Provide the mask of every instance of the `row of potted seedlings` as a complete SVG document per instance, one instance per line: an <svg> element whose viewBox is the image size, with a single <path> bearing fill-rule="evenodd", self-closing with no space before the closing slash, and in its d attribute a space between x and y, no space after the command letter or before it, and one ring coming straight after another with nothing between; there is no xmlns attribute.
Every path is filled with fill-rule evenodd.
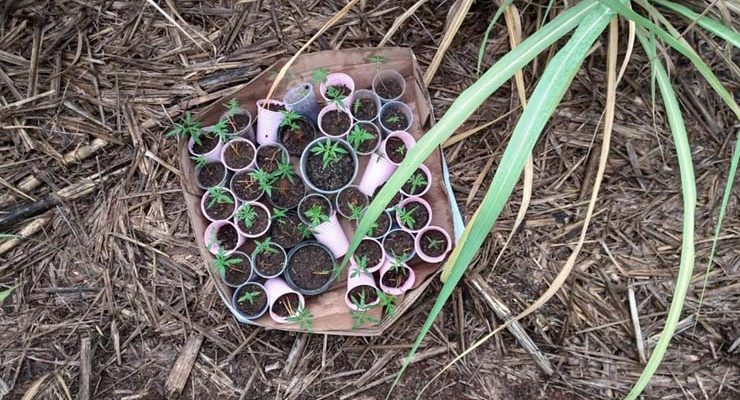
<svg viewBox="0 0 740 400"><path fill-rule="evenodd" d="M409 107L398 99L404 94L405 80L395 71L380 71L373 82L373 90L356 90L351 78L344 74L329 74L322 68L313 73L319 81L319 92L327 104L320 109L312 84L304 83L290 88L283 101L258 100L257 133L252 130L250 113L233 100L225 104L226 110L217 124L202 129L188 114L173 130L175 134L189 136L188 148L193 155L198 183L205 191L201 200L202 214L211 221L203 238L215 257L214 264L228 286L234 287L233 304L243 318L255 320L267 312L276 322L294 322L309 330L312 316L305 306L305 296L317 295L328 290L339 273L337 260L347 252L349 243L337 216L353 220L361 218L370 198L395 170L416 142L408 132L414 119ZM415 256L427 262L441 262L450 250L452 240L444 229L430 225L433 210L423 198L431 186L432 174L423 164L412 176L377 221L350 261L345 300L356 326L375 321L365 312L377 305L392 313L396 296L404 293L415 283L414 271L406 263ZM359 156L369 157L367 166L357 186L351 184L358 174ZM291 157L299 158L298 173L291 162ZM379 285L375 285L374 272L379 272ZM254 248L249 255L241 250L250 246Z"/></svg>

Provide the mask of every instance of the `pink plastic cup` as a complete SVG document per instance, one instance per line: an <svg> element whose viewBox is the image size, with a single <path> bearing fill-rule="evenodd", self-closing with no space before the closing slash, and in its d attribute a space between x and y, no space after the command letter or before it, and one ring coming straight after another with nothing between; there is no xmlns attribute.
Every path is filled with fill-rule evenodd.
<svg viewBox="0 0 740 400"><path fill-rule="evenodd" d="M340 224L336 215L336 211L334 211L327 222L325 222L316 226L312 229L314 236L318 242L322 244L328 248L336 258L341 257L348 252L349 242Z"/></svg>
<svg viewBox="0 0 740 400"><path fill-rule="evenodd" d="M213 218L207 213L208 207L207 208L208 199L208 192L206 191L203 195L201 199L200 205L202 213L209 221L216 221L218 220ZM226 188L222 187L222 189L230 195L234 201L233 204L233 209L229 216L222 219L229 220L233 216L236 211L238 207L238 201L236 197L232 191Z"/></svg>
<svg viewBox="0 0 740 400"><path fill-rule="evenodd" d="M398 138L405 144L406 150L406 154L415 146L416 142L414 138L410 133L403 131L394 131L389 134L386 138L381 145L381 154L387 158L392 163L397 166L400 163L395 163L389 159L386 150L386 146L389 139L394 137Z"/></svg>
<svg viewBox="0 0 740 400"><path fill-rule="evenodd" d="M386 252L380 241L374 238L366 237L361 240L364 241L371 241L376 243L380 247L381 251L381 257L377 264L372 266L367 266L367 272L373 273L380 270L386 259ZM355 256L358 254L355 252L352 257L351 260L355 265L359 265Z"/></svg>
<svg viewBox="0 0 740 400"><path fill-rule="evenodd" d="M431 225L427 227L420 230L416 236L415 241L415 250L417 255L424 261L428 263L438 263L443 261L451 249L452 247L452 241L450 236L446 230L440 227ZM423 250L422 243L422 238L425 232L429 231L437 231L441 233L445 236L447 243L445 250L441 255L435 257L425 254Z"/></svg>
<svg viewBox="0 0 740 400"><path fill-rule="evenodd" d="M278 142L278 128L284 117L282 113L277 111L272 111L265 107L266 99L256 101L258 112L256 141L260 145ZM270 104L275 104L284 106L283 102L276 100L270 100Z"/></svg>
<svg viewBox="0 0 740 400"><path fill-rule="evenodd" d="M423 191L415 194L407 193L402 187L400 191L407 196L413 196L422 197L428 192L431 187L433 177L429 169L426 165L422 164L418 167L420 168L425 176L425 181L426 179L427 184Z"/></svg>
<svg viewBox="0 0 740 400"><path fill-rule="evenodd" d="M342 102L346 108L350 107L352 96L355 90L355 84L353 79L349 75L342 73L335 73L333 74L329 74L325 83L322 83L319 88L320 94L327 102L331 100L326 97L326 91L328 86L332 86L343 85L349 88L350 92L345 98Z"/></svg>
<svg viewBox="0 0 740 400"><path fill-rule="evenodd" d="M370 157L360 182L358 186L360 191L369 196L373 196L377 188L386 182L397 168L397 164L393 163L385 157L374 153Z"/></svg>
<svg viewBox="0 0 740 400"><path fill-rule="evenodd" d="M432 216L432 211L431 207L427 201L420 197L413 196L404 199L398 204L398 208L403 209L410 203L417 203L421 205L426 208L428 215L428 219L426 223L421 227L417 229L411 229L407 227L401 223L400 216L398 212L396 212L396 221L401 228L413 234L415 234L421 230L429 226L431 222Z"/></svg>
<svg viewBox="0 0 740 400"><path fill-rule="evenodd" d="M380 270L380 279L379 283L382 291L388 294L395 295L402 295L412 287L415 281L415 274L413 269L409 267L404 263L403 268L407 270L408 277L402 286L397 288L391 287L384 285L383 280L384 275L390 270L392 263L387 259Z"/></svg>
<svg viewBox="0 0 740 400"><path fill-rule="evenodd" d="M250 202L245 202L239 206L235 212L234 217L234 225L236 226L238 233L246 238L256 238L261 236L265 234L269 230L271 223L271 213L269 209L261 203L254 201L248 201ZM238 222L236 219L236 214L238 210L247 205L260 208L265 211L267 216L268 222L265 229L261 231L254 234L248 234L242 231Z"/></svg>
<svg viewBox="0 0 740 400"><path fill-rule="evenodd" d="M318 115L318 125L320 130L325 136L337 138L345 138L348 134L352 128L352 116L345 110L338 110L336 104L332 103L322 108ZM324 131L322 124L323 117L329 112L336 110L346 115L350 123L346 131L339 135L331 135Z"/></svg>
<svg viewBox="0 0 740 400"><path fill-rule="evenodd" d="M219 229L224 226L230 225L236 229L236 228L232 222L223 220L215 221L209 224L204 233L204 241L210 252L214 255L218 255L219 244L215 239ZM225 249L225 253L228 255L232 253L237 249L243 245L244 241L244 237L238 233L237 229L237 234L238 238L237 243L235 247L230 249Z"/></svg>
<svg viewBox="0 0 740 400"><path fill-rule="evenodd" d="M305 299L301 294L290 288L282 278L273 278L267 280L264 284L267 293L269 308L269 314L274 321L278 323L289 323L288 318L290 317L281 317L274 313L273 307L277 300L282 296L289 293L295 293L299 299L299 309L305 308Z"/></svg>
<svg viewBox="0 0 740 400"><path fill-rule="evenodd" d="M359 271L354 263L352 261L348 269L347 287L345 295L345 302L348 307L354 311L358 311L358 307L351 301L349 294L355 288L361 286L368 286L377 289L373 276ZM379 303L380 299L378 296L374 302L365 304L369 307L375 306Z"/></svg>

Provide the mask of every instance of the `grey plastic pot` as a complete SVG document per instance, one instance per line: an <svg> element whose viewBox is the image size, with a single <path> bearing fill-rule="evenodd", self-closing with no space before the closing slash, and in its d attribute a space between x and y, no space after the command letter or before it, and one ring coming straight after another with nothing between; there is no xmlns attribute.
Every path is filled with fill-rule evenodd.
<svg viewBox="0 0 740 400"><path fill-rule="evenodd" d="M406 131L408 132L413 124L413 114L410 108L404 103L397 101L391 101L384 104L380 111L379 116L379 124L380 126L386 134L390 133L394 131ZM399 129L391 129L385 125L384 117L387 111L392 109L396 109L402 112L406 117L408 122L406 126Z"/></svg>
<svg viewBox="0 0 740 400"><path fill-rule="evenodd" d="M330 250L325 246L317 242L309 241L300 244L291 249L289 253L284 274L284 278L287 284L293 289L303 295L318 295L328 290L332 285L336 277L336 259ZM294 282L290 273L290 265L292 257L300 250L309 246L316 247L326 252L331 257L332 263L332 274L329 280L322 287L315 289L303 289Z"/></svg>
<svg viewBox="0 0 740 400"><path fill-rule="evenodd" d="M353 183L357 175L359 167L359 164L356 152L348 142L342 139L330 137L322 137L314 140L306 147L301 155L300 162L300 172L303 177L305 182L311 190L324 194L336 194L347 186ZM342 186L332 190L323 189L318 187L311 182L307 173L307 169L306 165L311 148L316 145L326 141L331 141L340 143L352 158L354 164L354 168L351 179Z"/></svg>
<svg viewBox="0 0 740 400"><path fill-rule="evenodd" d="M354 92L351 98L351 104L349 109L351 114L354 121L376 121L382 106L381 100L378 95L374 92L366 89L362 89ZM375 103L376 107L376 113L374 117L370 118L356 118L354 110L354 102L359 99L369 99Z"/></svg>
<svg viewBox="0 0 740 400"><path fill-rule="evenodd" d="M377 73L373 79L372 84L373 90L380 100L381 99L384 103L387 102L397 100L401 98L405 92L406 82L404 78L400 73L395 70L382 70ZM391 98L384 98L380 96L377 92L377 88L384 82L389 81L387 80L392 80L397 82L402 88L401 92L398 96Z"/></svg>
<svg viewBox="0 0 740 400"><path fill-rule="evenodd" d="M238 306L237 301L241 294L244 289L253 286L259 287L264 293L267 298L267 291L265 287L261 284L257 282L252 282L248 281L235 289L232 298L232 305L236 313L243 318L251 320L259 318L264 315L267 311L269 307L269 298L265 305L258 313L254 315L250 315L244 314Z"/></svg>
<svg viewBox="0 0 740 400"><path fill-rule="evenodd" d="M306 82L294 86L289 89L284 96L283 101L287 109L292 110L302 115L311 119L315 125L317 122L317 116L320 109L317 100L314 89L311 83Z"/></svg>

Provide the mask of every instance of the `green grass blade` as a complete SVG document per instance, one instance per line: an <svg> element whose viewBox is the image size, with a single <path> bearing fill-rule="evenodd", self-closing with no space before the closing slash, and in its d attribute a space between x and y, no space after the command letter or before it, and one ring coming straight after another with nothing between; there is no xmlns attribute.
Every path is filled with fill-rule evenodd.
<svg viewBox="0 0 740 400"><path fill-rule="evenodd" d="M509 198L522 171L525 163L547 122L564 95L592 45L605 29L614 13L606 7L599 7L590 11L583 19L570 40L549 62L516 126L499 164L502 168L498 168L483 201L474 215L445 266L446 271L452 265L451 271L440 292L425 323L421 329L393 384L395 386L408 365L410 359L416 351L468 266L489 233L498 216Z"/></svg>
<svg viewBox="0 0 740 400"><path fill-rule="evenodd" d="M14 286L10 288L2 291L0 291L0 305L2 305L5 300L9 297L16 288L18 286Z"/></svg>
<svg viewBox="0 0 740 400"><path fill-rule="evenodd" d="M665 0L653 0L654 2L663 6L679 14L693 23L697 24L713 34L723 39L735 47L740 47L740 33L735 32L725 25L711 18L701 15L682 5Z"/></svg>
<svg viewBox="0 0 740 400"><path fill-rule="evenodd" d="M621 4L615 0L597 0L602 4L610 8L626 18L635 22L635 24L648 30L657 36L690 60L714 90L728 106L739 119L740 117L740 109L730 93L724 88L717 77L692 48L684 42L679 40L647 19Z"/></svg>
<svg viewBox="0 0 740 400"><path fill-rule="evenodd" d="M498 20L503 13L506 8L514 1L512 0L506 0L497 10L489 24L484 34L483 40L480 46L478 55L476 71L476 77L480 76L480 72L485 51L487 43L490 33Z"/></svg>
<svg viewBox="0 0 740 400"><path fill-rule="evenodd" d="M694 245L694 222L696 203L696 194L695 179L689 143L683 119L676 96L667 73L646 36L646 34L638 29L637 36L650 59L656 72L658 88L664 103L666 114L672 133L676 149L680 172L684 211L683 220L681 254L678 274L671 304L669 309L664 328L656 345L648 361L636 383L628 394L625 400L634 400L639 396L654 374L662 360L673 336L682 311L683 305L693 272L695 254Z"/></svg>

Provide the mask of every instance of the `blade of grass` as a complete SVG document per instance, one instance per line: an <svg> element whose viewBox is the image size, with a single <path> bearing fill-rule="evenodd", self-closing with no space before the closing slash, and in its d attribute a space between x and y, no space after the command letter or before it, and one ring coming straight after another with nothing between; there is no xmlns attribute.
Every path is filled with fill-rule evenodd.
<svg viewBox="0 0 740 400"><path fill-rule="evenodd" d="M514 0L507 0L499 6L496 12L491 20L488 25L483 37L479 50L477 61L476 72L476 77L480 76L480 72L485 51L488 39L493 28L505 9L509 7Z"/></svg>
<svg viewBox="0 0 740 400"><path fill-rule="evenodd" d="M1 291L0 292L0 305L2 305L4 301L8 298L17 287L17 285L14 286L8 289Z"/></svg>
<svg viewBox="0 0 740 400"><path fill-rule="evenodd" d="M512 192L526 161L544 127L565 93L592 45L607 25L613 14L611 10L605 7L598 7L591 10L584 16L572 37L552 59L546 68L531 96L529 104L522 114L516 126L499 164L507 167L497 169L488 191L446 264L442 273L444 284L425 323L421 329L392 386L391 391L402 375L420 344L473 258L487 236ZM525 47L526 41L509 53ZM557 19L550 23L556 23Z"/></svg>
<svg viewBox="0 0 740 400"><path fill-rule="evenodd" d="M597 0L602 4L610 8L625 18L634 21L637 25L646 29L660 38L673 48L688 58L709 84L728 106L739 119L740 117L740 109L730 93L724 88L717 77L692 48L684 42L677 39L670 34L647 19L621 4L615 0Z"/></svg>
<svg viewBox="0 0 740 400"><path fill-rule="evenodd" d="M428 0L418 0L415 4L408 8L405 12L395 19L393 23L380 42L379 41L378 47L383 47L397 31L406 19L413 15L420 6L424 4Z"/></svg>
<svg viewBox="0 0 740 400"><path fill-rule="evenodd" d="M458 31L469 9L473 2L472 0L458 0L457 4L459 3L450 22L447 26L443 37L431 62L424 73L423 79L424 85L429 85L437 71L447 50Z"/></svg>
<svg viewBox="0 0 740 400"><path fill-rule="evenodd" d="M674 293L663 330L657 343L649 359L640 376L625 399L634 400L640 395L660 364L672 338L679 320L692 275L695 255L694 246L694 217L696 205L696 193L695 180L690 148L686 130L683 119L675 93L671 85L670 79L662 63L657 57L655 49L650 41L645 39L647 34L638 30L637 35L656 72L657 83L664 105L667 119L673 135L679 165L684 212L683 220L681 254L678 275L676 279Z"/></svg>
<svg viewBox="0 0 740 400"><path fill-rule="evenodd" d="M574 266L581 249L585 241L589 225L593 214L606 167L615 112L616 98L617 75L616 71L618 43L618 21L616 17L612 17L610 24L607 60L607 91L602 143L598 167L586 213L577 244L563 267L546 292L524 311L513 319L476 342L448 364L431 379L430 383L461 359L484 343L502 329L529 314L546 302L556 293L565 281Z"/></svg>
<svg viewBox="0 0 740 400"><path fill-rule="evenodd" d="M691 21L692 24L695 23L717 36L720 37L731 44L735 47L740 47L740 33L738 33L733 31L725 25L709 17L699 14L688 8L682 5L665 0L654 0L652 1L663 6L673 11Z"/></svg>

